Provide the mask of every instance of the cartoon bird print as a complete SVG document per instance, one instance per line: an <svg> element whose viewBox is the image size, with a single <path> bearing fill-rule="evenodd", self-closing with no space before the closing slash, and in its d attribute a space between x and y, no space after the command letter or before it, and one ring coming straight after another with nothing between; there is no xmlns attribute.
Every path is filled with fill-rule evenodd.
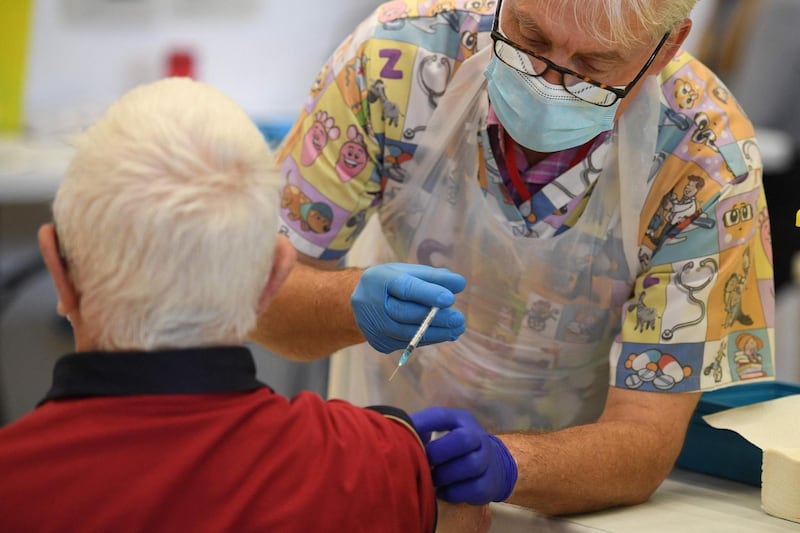
<svg viewBox="0 0 800 533"><path fill-rule="evenodd" d="M742 307L743 294L745 287L750 267L750 252L748 247L744 252L742 259L742 263L743 271L742 276L735 272L731 274L725 284L723 297L726 316L723 327L727 328L732 326L737 321L744 325L753 325L753 319L744 313Z"/></svg>
<svg viewBox="0 0 800 533"><path fill-rule="evenodd" d="M723 379L723 372L722 361L725 357L727 352L727 340L723 338L714 360L703 369L703 374L707 376L711 374L715 382L718 383Z"/></svg>

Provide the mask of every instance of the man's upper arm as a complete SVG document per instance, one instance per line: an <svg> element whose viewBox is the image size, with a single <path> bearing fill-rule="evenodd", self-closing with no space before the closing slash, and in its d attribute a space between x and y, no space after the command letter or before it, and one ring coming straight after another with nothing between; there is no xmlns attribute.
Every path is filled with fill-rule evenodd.
<svg viewBox="0 0 800 533"><path fill-rule="evenodd" d="M409 461L420 464L421 471L416 480L419 499L420 512L432 520L435 531L437 522L437 507L435 503L435 491L424 445L418 434L408 413L397 407L382 405L373 405L365 409L379 413L392 422L404 428L404 432L413 437L419 450L405 449L409 456ZM396 433L393 446L402 447L405 439ZM403 464L401 457L395 457L395 466ZM390 453L401 454L399 448ZM379 446L378 450L386 450L386 446ZM431 520L422 519L423 523L431 523ZM398 476L396 483L402 477ZM412 448L417 447L412 444Z"/></svg>

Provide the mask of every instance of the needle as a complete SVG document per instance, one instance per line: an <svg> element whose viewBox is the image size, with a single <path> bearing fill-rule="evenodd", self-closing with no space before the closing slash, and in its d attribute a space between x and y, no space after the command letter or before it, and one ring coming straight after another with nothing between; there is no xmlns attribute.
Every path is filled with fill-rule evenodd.
<svg viewBox="0 0 800 533"><path fill-rule="evenodd" d="M397 373L401 367L405 365L412 353L419 343L439 309L439 307L433 306L425 318L417 331L403 352L396 368L388 380L391 381Z"/></svg>

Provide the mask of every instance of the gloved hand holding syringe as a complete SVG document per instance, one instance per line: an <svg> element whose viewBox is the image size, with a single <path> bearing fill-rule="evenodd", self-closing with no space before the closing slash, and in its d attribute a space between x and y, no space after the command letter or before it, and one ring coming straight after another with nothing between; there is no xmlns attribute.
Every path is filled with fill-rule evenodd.
<svg viewBox="0 0 800 533"><path fill-rule="evenodd" d="M464 289L466 282L464 277L445 268L401 263L388 263L374 266L366 269L351 297L351 304L357 325L373 349L388 354L404 348L400 366L404 365L416 347L436 343L456 340L465 330L465 316L453 306L456 294Z"/></svg>

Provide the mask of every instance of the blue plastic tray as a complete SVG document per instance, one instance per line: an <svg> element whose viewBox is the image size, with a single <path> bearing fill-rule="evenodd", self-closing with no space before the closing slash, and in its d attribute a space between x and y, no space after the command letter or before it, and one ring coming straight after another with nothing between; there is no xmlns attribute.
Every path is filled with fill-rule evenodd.
<svg viewBox="0 0 800 533"><path fill-rule="evenodd" d="M690 422L683 448L676 462L676 466L758 486L761 484L762 451L735 432L728 430L714 428L703 421L702 416L724 410L800 393L800 385L786 382L761 382L750 384L745 384L703 394Z"/></svg>

